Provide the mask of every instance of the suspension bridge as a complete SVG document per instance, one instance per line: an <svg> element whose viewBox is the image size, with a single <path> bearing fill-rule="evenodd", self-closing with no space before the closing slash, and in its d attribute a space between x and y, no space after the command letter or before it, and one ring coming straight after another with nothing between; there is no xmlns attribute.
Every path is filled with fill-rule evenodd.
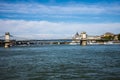
<svg viewBox="0 0 120 80"><path fill-rule="evenodd" d="M25 38L12 35L8 32L6 32L5 35L1 35L0 38L0 46L5 46L3 47L7 48L11 46L22 46L37 45L45 45L47 44L51 45L56 44L54 45L65 44L69 44L74 43L72 44L76 43L80 45L85 45L89 44L93 42L97 42L97 43L102 44L107 41L105 40L100 39L102 38L92 38L88 37L86 33L84 32L79 35L81 36L78 36L72 39L57 39L43 40L37 40L29 39Z"/></svg>
<svg viewBox="0 0 120 80"><path fill-rule="evenodd" d="M56 39L42 40L36 40L25 38L12 35L8 32L6 32L5 35L1 35L0 38L0 46L5 46L3 47L7 48L11 46L23 46L36 45L41 45L52 44L56 44L54 45L58 44L56 45L63 44L68 44L73 40L71 39Z"/></svg>

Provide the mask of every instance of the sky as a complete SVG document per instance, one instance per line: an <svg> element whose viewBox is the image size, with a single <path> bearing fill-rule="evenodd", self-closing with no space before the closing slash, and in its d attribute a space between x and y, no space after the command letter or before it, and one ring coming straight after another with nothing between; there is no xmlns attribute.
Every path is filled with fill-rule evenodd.
<svg viewBox="0 0 120 80"><path fill-rule="evenodd" d="M11 35L23 38L34 39L59 39L72 38L76 32L80 33L84 31L85 32L89 35L101 35L105 33L106 32L111 32L116 34L120 33L120 0L0 0L0 35L4 35L5 32L10 32Z"/></svg>

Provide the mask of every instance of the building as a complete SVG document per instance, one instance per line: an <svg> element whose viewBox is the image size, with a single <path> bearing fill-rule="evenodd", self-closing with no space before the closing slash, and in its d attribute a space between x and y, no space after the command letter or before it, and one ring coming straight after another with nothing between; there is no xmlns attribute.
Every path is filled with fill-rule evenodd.
<svg viewBox="0 0 120 80"><path fill-rule="evenodd" d="M100 40L101 38L101 36L88 36L87 39L90 40Z"/></svg>
<svg viewBox="0 0 120 80"><path fill-rule="evenodd" d="M105 32L107 33L103 34L103 36L114 36L114 34L109 32Z"/></svg>
<svg viewBox="0 0 120 80"><path fill-rule="evenodd" d="M113 40L117 41L118 39L118 34L115 34L108 32L106 33L102 35L101 34L101 39L110 40L112 40L115 41Z"/></svg>
<svg viewBox="0 0 120 80"><path fill-rule="evenodd" d="M118 41L118 35L114 35L114 40L117 41Z"/></svg>

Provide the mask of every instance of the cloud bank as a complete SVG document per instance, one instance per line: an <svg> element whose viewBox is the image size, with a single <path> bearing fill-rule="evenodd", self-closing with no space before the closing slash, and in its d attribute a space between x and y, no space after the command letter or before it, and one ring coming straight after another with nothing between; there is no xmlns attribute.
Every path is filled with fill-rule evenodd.
<svg viewBox="0 0 120 80"><path fill-rule="evenodd" d="M69 4L61 5L48 5L37 3L15 3L17 4L9 3L10 4L6 3L0 3L0 11L1 15L0 16L1 18L10 19L15 19L19 20L20 19L29 20L33 19L31 20L42 20L53 21L51 20L56 21L56 20L60 21L62 20L65 21L72 21L77 22L75 21L79 22L78 20L84 21L87 22L87 20L91 22L99 20L97 21L107 21L112 22L109 20L118 21L116 20L120 21L118 18L118 17L120 14L120 5L116 4L106 5L90 4L92 5L84 4L79 4L73 5Z"/></svg>
<svg viewBox="0 0 120 80"><path fill-rule="evenodd" d="M0 20L0 34L2 34L6 32L9 32L13 35L20 37L32 39L58 39L63 38L61 39L66 38L72 38L72 37L76 32L80 32L85 31L89 34L87 35L101 35L106 32L108 32L119 33L120 27L120 23L75 23L57 22L41 21L34 21L18 20Z"/></svg>

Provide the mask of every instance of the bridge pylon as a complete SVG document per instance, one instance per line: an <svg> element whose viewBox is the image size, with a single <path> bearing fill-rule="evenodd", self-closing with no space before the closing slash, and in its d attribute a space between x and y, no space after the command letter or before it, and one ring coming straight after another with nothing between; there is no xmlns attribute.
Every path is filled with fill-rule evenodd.
<svg viewBox="0 0 120 80"><path fill-rule="evenodd" d="M81 35L80 45L84 45L83 46L87 45L87 36L86 32L82 32Z"/></svg>
<svg viewBox="0 0 120 80"><path fill-rule="evenodd" d="M10 34L11 33L7 32L5 34L5 43L4 47L7 48L9 48L11 43L10 42Z"/></svg>

